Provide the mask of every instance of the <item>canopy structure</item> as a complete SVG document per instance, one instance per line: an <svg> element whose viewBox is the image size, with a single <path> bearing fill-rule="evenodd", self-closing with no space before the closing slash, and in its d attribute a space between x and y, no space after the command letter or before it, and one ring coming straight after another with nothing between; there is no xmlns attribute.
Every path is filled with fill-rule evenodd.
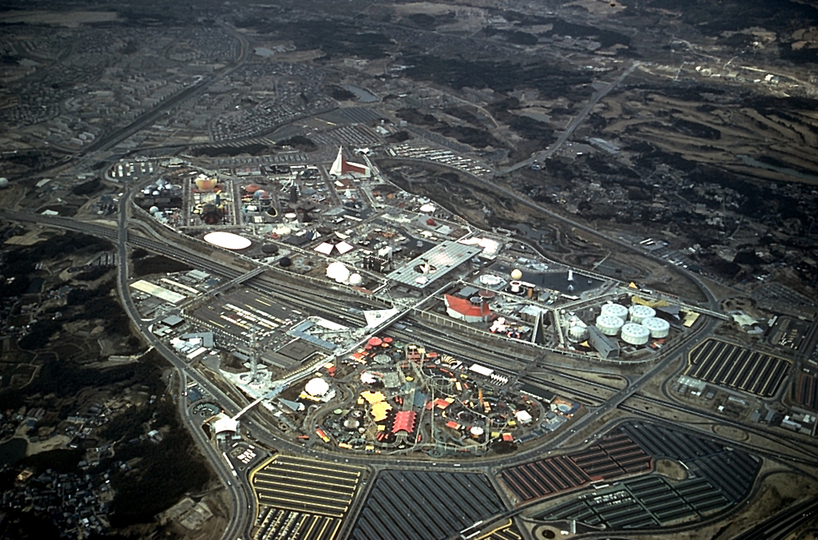
<svg viewBox="0 0 818 540"><path fill-rule="evenodd" d="M392 429L392 433L397 433L400 431L405 431L410 434L414 429L416 418L416 411L398 411L396 414Z"/></svg>

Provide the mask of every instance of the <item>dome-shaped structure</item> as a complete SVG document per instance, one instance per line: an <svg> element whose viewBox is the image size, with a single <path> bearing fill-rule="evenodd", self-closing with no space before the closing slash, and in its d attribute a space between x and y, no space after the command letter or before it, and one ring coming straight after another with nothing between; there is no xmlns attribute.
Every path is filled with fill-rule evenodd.
<svg viewBox="0 0 818 540"><path fill-rule="evenodd" d="M253 193L253 198L257 200L264 199L270 199L270 195L269 194L266 190L260 189Z"/></svg>
<svg viewBox="0 0 818 540"><path fill-rule="evenodd" d="M587 327L577 324L569 326L569 339L576 341L580 341L584 340L587 336Z"/></svg>
<svg viewBox="0 0 818 540"><path fill-rule="evenodd" d="M611 303L602 305L600 315L608 315L618 317L624 320L628 315L628 309L624 306L620 304L615 304Z"/></svg>
<svg viewBox="0 0 818 540"><path fill-rule="evenodd" d="M156 206L154 205L149 208L149 213L154 214L156 214L160 212L160 209Z"/></svg>
<svg viewBox="0 0 818 540"><path fill-rule="evenodd" d="M522 277L522 271L516 268L511 271L511 278L514 280L520 280Z"/></svg>
<svg viewBox="0 0 818 540"><path fill-rule="evenodd" d="M613 336L617 334L624 324L624 320L620 317L611 315L600 315L596 320L596 326L604 335Z"/></svg>
<svg viewBox="0 0 818 540"><path fill-rule="evenodd" d="M336 281L340 283L344 283L348 282L350 275L350 271L343 263L336 261L329 264L326 271L327 277Z"/></svg>
<svg viewBox="0 0 818 540"><path fill-rule="evenodd" d="M279 261L279 265L283 268L286 268L292 266L292 260L288 257L284 256L286 257L282 257Z"/></svg>
<svg viewBox="0 0 818 540"><path fill-rule="evenodd" d="M650 335L650 331L644 325L633 323L627 323L622 326L621 331L621 339L626 343L637 346L647 344Z"/></svg>
<svg viewBox="0 0 818 540"><path fill-rule="evenodd" d="M427 213L434 213L436 210L436 206L430 203L425 203L427 204L424 204L419 208L420 212Z"/></svg>
<svg viewBox="0 0 818 540"><path fill-rule="evenodd" d="M470 429L470 433L473 438L479 438L483 436L485 432L483 428L478 426L475 426Z"/></svg>
<svg viewBox="0 0 818 540"><path fill-rule="evenodd" d="M637 324L641 323L645 319L650 317L654 317L656 313L654 309L648 306L639 304L633 304L629 309L630 321Z"/></svg>
<svg viewBox="0 0 818 540"><path fill-rule="evenodd" d="M0 179L0 189L4 189L8 187L9 186L9 182L7 178L3 177L1 178Z"/></svg>
<svg viewBox="0 0 818 540"><path fill-rule="evenodd" d="M352 273L349 277L349 285L356 286L362 285L361 284L363 280L361 275L357 273Z"/></svg>
<svg viewBox="0 0 818 540"><path fill-rule="evenodd" d="M253 194L262 189L261 186L258 185L254 183L253 183L244 187L244 189L247 193L252 194Z"/></svg>
<svg viewBox="0 0 818 540"><path fill-rule="evenodd" d="M274 244L264 244L261 249L264 254L273 255L277 254L279 252L279 248L278 245Z"/></svg>
<svg viewBox="0 0 818 540"><path fill-rule="evenodd" d="M328 393L329 389L329 385L324 379L319 377L316 377L307 382L305 386L305 392L311 396L320 398L324 396Z"/></svg>
<svg viewBox="0 0 818 540"><path fill-rule="evenodd" d="M666 320L656 317L649 317L642 320L641 325L649 330L651 338L657 339L668 337L670 324Z"/></svg>
<svg viewBox="0 0 818 540"><path fill-rule="evenodd" d="M218 231L207 234L203 238L203 240L208 243L228 250L239 251L250 247L252 243L249 239L236 234L224 231Z"/></svg>

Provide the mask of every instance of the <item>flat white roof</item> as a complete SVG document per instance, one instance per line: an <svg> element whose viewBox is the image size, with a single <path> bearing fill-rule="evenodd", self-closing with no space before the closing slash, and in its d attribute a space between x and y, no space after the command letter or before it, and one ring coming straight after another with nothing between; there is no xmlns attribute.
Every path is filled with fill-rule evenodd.
<svg viewBox="0 0 818 540"><path fill-rule="evenodd" d="M159 298L170 303L176 304L186 299L186 296L164 288L160 286L151 283L144 280L140 280L131 284L132 288Z"/></svg>
<svg viewBox="0 0 818 540"><path fill-rule="evenodd" d="M186 358L190 360L194 359L201 355L205 353L208 349L207 347L199 347L192 352L186 355Z"/></svg>
<svg viewBox="0 0 818 540"><path fill-rule="evenodd" d="M475 363L469 367L469 371L477 373L486 377L490 377L494 373L493 369Z"/></svg>

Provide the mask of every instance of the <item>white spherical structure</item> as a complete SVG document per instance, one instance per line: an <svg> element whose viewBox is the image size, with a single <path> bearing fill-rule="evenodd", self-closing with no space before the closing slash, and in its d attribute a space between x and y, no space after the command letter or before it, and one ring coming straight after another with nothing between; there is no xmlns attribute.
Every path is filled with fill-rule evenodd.
<svg viewBox="0 0 818 540"><path fill-rule="evenodd" d="M647 344L650 335L650 331L644 325L633 323L627 323L622 326L621 331L621 339L626 343L637 346Z"/></svg>
<svg viewBox="0 0 818 540"><path fill-rule="evenodd" d="M639 304L634 304L629 308L630 318L631 322L638 324L642 322L645 318L654 317L656 313L654 309L648 306Z"/></svg>
<svg viewBox="0 0 818 540"><path fill-rule="evenodd" d="M649 330L651 338L657 339L668 337L670 324L666 320L656 317L649 317L642 320L641 325Z"/></svg>
<svg viewBox="0 0 818 540"><path fill-rule="evenodd" d="M436 207L432 204L428 203L424 204L419 208L420 212L427 213L433 213L436 211Z"/></svg>
<svg viewBox="0 0 818 540"><path fill-rule="evenodd" d="M326 270L327 277L336 281L339 283L346 283L350 276L350 271L342 262L336 261L329 264Z"/></svg>
<svg viewBox="0 0 818 540"><path fill-rule="evenodd" d="M523 274L521 270L516 268L511 271L511 278L514 280L519 280L521 279Z"/></svg>
<svg viewBox="0 0 818 540"><path fill-rule="evenodd" d="M478 426L475 426L470 429L470 434L475 438L479 438L483 436L484 432L485 432L483 428Z"/></svg>
<svg viewBox="0 0 818 540"><path fill-rule="evenodd" d="M600 315L596 320L596 326L604 335L613 336L617 334L624 324L624 320L620 317L609 315Z"/></svg>
<svg viewBox="0 0 818 540"><path fill-rule="evenodd" d="M357 273L354 273L350 275L348 280L349 284L349 285L356 286L362 285L361 284L363 280L361 275Z"/></svg>
<svg viewBox="0 0 818 540"><path fill-rule="evenodd" d="M150 213L152 214L156 214L160 212L160 209L156 206L151 206L149 210Z"/></svg>
<svg viewBox="0 0 818 540"><path fill-rule="evenodd" d="M9 186L9 182L7 178L3 177L1 178L0 179L0 189L4 189L8 187Z"/></svg>
<svg viewBox="0 0 818 540"><path fill-rule="evenodd" d="M314 397L322 397L326 395L329 390L329 386L327 382L322 378L316 377L307 382L305 386L305 392L310 395Z"/></svg>
<svg viewBox="0 0 818 540"><path fill-rule="evenodd" d="M620 304L615 304L611 303L602 305L600 315L606 315L618 317L622 319L626 318L628 314L628 309L624 306Z"/></svg>

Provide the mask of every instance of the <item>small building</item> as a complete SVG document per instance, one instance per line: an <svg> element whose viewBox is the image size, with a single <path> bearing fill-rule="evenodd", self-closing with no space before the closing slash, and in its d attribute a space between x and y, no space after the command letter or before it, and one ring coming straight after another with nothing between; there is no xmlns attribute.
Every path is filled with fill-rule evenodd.
<svg viewBox="0 0 818 540"><path fill-rule="evenodd" d="M471 365L468 369L470 373L480 375L487 378L491 377L494 373L493 369L475 363Z"/></svg>
<svg viewBox="0 0 818 540"><path fill-rule="evenodd" d="M392 429L392 433L398 433L400 430L409 433L413 432L416 420L416 411L398 411L396 414Z"/></svg>
<svg viewBox="0 0 818 540"><path fill-rule="evenodd" d="M528 411L524 410L519 410L514 413L517 420L521 425L526 425L531 423L533 419L531 415Z"/></svg>

